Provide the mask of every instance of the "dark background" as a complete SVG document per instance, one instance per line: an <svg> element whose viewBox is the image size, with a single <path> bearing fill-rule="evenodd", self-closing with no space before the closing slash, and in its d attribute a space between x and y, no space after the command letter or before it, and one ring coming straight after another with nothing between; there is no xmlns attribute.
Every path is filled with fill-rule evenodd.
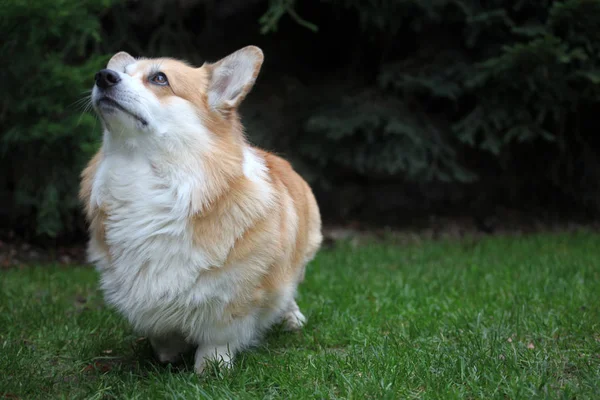
<svg viewBox="0 0 600 400"><path fill-rule="evenodd" d="M85 226L77 196L80 171L101 143L100 125L86 103L96 73L116 51L125 50L136 56L169 56L183 58L195 64L218 59L250 43L263 48L265 62L258 81L240 110L251 142L286 157L313 186L326 223L366 228L423 226L438 218L452 218L486 233L504 226L526 226L542 221L595 222L600 212L597 120L600 110L600 2L596 0L543 1L391 0L366 1L352 0L186 0L172 1L59 0L11 1L0 4L0 56L4 62L0 72L0 238L17 238L42 244L73 243L86 240Z"/></svg>

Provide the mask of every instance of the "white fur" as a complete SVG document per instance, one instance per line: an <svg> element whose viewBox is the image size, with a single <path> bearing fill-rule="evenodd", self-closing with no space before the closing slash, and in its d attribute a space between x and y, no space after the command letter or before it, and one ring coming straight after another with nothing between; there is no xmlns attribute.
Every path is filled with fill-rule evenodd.
<svg viewBox="0 0 600 400"><path fill-rule="evenodd" d="M284 327L287 330L295 330L300 329L304 325L306 321L306 317L303 315L298 306L294 301L289 310L283 315Z"/></svg>
<svg viewBox="0 0 600 400"><path fill-rule="evenodd" d="M136 331L150 336L161 361L172 361L190 346L199 346L196 355L196 371L204 369L204 359L213 355L230 364L232 354L251 343L260 331L269 326L291 307L290 327L298 327L304 320L293 299L295 287L290 287L275 304L276 311L269 313L256 312L220 327L216 324L228 302L242 290L243 283L237 274L224 272L199 279L200 274L208 269L221 267L236 238L227 238L210 255L193 246L193 231L189 217L195 212L191 208L193 196L202 191L205 183L202 165L198 162L202 149L210 149L211 139L191 106L181 99L174 100L165 106L142 84L139 77L144 71L136 71L136 64L130 64L120 75L123 81L114 95L127 107L147 120L149 125L145 126L123 112L108 113L102 117L106 124L102 159L93 183L91 201L97 207L109 209L110 213L105 223L105 237L110 250L108 255L100 244L92 240L89 247L89 257L101 273L101 285L108 303L116 307L132 324ZM258 199L266 212L273 201L274 191L269 180L264 160L249 147L244 150L243 172L255 186L260 195ZM297 223L297 216L293 213L292 223ZM99 95L95 87L93 96ZM294 210L290 202L287 207Z"/></svg>

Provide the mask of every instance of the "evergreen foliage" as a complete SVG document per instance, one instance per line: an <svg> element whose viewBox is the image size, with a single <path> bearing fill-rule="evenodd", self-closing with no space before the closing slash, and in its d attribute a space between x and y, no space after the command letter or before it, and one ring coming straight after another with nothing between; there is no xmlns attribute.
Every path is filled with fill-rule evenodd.
<svg viewBox="0 0 600 400"><path fill-rule="evenodd" d="M381 48L376 84L370 85L362 96L353 96L309 119L306 128L308 132L314 132L307 155L312 154L319 160L331 161L367 174L382 170L390 174L401 174L408 178L471 181L477 176L477 167L461 160L460 154L470 148L487 153L505 164L510 164L513 146L528 143L553 142L553 150L545 177L577 198L584 190L591 199L598 193L600 178L576 183L584 172L571 167L572 173L565 176L564 170L583 153L588 170L598 174L597 162L588 142L592 134L588 127L577 122L583 112L597 104L600 97L600 2L593 0L493 2L482 3L465 0L432 0L428 1L394 0L366 2L355 0L329 0L330 5L351 8L359 19L361 27L371 39L368 46L375 46L385 38L385 45ZM340 150L334 152L328 151L334 146Z"/></svg>
<svg viewBox="0 0 600 400"><path fill-rule="evenodd" d="M79 205L76 197L80 168L96 148L99 137L95 119L91 114L81 112L86 105L82 100L92 87L94 73L108 60L101 52L101 27L98 15L110 6L109 0L87 0L31 1L18 0L0 3L0 30L4 39L0 47L0 56L5 62L0 71L0 80L3 86L0 101L0 124L2 128L0 135L0 170L4 172L0 182L1 206L12 222L38 234L53 236L63 231L75 228L79 217Z"/></svg>
<svg viewBox="0 0 600 400"><path fill-rule="evenodd" d="M262 33L262 43L292 40L290 27L298 24L303 35L294 64L332 35L350 59L328 60L324 67L329 77L288 97L295 114L284 113L285 126L294 126L275 137L267 129L262 136L249 129L256 143L294 157L316 184L340 185L338 171L362 179L384 179L400 182L447 182L463 187L498 180L507 192L520 193L516 201L542 187L571 201L570 206L600 212L600 166L595 152L600 143L593 132L595 114L600 98L600 2L596 0L532 0L479 2L470 0L325 0L318 2L294 0L211 1L185 0L176 5L165 0L143 3L130 10L131 3L108 0L39 0L32 2L17 0L0 4L0 31L6 40L0 45L0 56L9 61L0 72L4 90L0 103L0 168L5 172L0 180L0 211L30 231L51 236L79 229L80 214L76 196L79 172L100 141L98 124L91 113L81 113L77 103L91 87L94 73L114 51L123 49L139 55L171 55L199 63L224 34L215 21L216 15L233 15L238 22L249 18L253 33L232 32L236 38L214 53L221 55L239 45L241 36L256 38ZM269 59L278 59L285 69L284 55L269 51ZM248 126L268 126L251 118L246 119ZM493 201L498 190L483 194Z"/></svg>

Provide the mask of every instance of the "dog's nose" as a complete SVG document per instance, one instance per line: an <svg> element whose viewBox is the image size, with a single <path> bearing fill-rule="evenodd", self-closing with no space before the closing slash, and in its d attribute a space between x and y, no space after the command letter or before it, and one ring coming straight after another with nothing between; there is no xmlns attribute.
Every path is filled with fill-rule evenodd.
<svg viewBox="0 0 600 400"><path fill-rule="evenodd" d="M101 88L104 89L114 86L121 81L119 74L115 71L108 69L104 69L95 74L95 79L96 85Z"/></svg>

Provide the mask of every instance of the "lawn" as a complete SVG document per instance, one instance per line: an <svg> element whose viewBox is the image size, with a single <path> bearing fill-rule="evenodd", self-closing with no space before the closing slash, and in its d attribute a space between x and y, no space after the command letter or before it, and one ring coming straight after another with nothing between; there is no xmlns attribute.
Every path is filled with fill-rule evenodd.
<svg viewBox="0 0 600 400"><path fill-rule="evenodd" d="M157 365L152 358L147 340L136 335L119 315L105 306L97 289L97 274L90 267L36 266L0 271L0 398L45 399L98 399L299 398L391 399L404 398L445 399L600 398L600 234L583 232L401 244L393 239L356 245L342 241L332 249L323 250L310 267L300 292L299 305L309 319L302 333L287 333L275 328L258 348L240 354L232 371L213 369L204 377L195 376L190 365L177 367Z"/></svg>

